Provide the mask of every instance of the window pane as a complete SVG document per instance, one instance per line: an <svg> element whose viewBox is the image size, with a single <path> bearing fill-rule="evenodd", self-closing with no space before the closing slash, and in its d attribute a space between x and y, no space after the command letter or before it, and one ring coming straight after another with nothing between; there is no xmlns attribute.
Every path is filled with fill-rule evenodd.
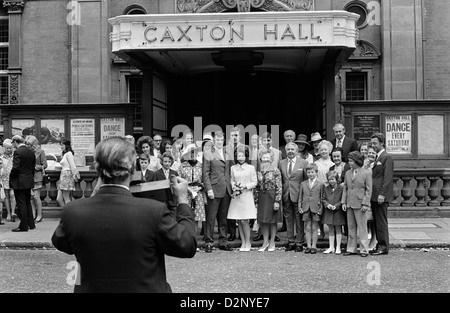
<svg viewBox="0 0 450 313"><path fill-rule="evenodd" d="M366 74L364 73L346 73L346 100L349 101L362 100L366 100Z"/></svg>
<svg viewBox="0 0 450 313"><path fill-rule="evenodd" d="M0 98L1 104L7 104L9 103L8 96L8 76L0 76Z"/></svg>
<svg viewBox="0 0 450 313"><path fill-rule="evenodd" d="M135 103L137 104L135 108L134 117L134 127L142 127L142 82L143 84L142 76L131 76L128 78L129 96L129 102L131 103Z"/></svg>
<svg viewBox="0 0 450 313"><path fill-rule="evenodd" d="M8 66L8 47L4 47L0 48L0 70L7 70Z"/></svg>
<svg viewBox="0 0 450 313"><path fill-rule="evenodd" d="M4 43L9 41L8 33L9 25L8 19L0 19L0 42Z"/></svg>

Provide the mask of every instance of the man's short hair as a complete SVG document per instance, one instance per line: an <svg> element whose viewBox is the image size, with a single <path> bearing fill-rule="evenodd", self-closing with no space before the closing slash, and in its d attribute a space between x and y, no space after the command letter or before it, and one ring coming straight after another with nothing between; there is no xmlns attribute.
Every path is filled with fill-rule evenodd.
<svg viewBox="0 0 450 313"><path fill-rule="evenodd" d="M285 148L287 151L287 148L291 146L294 147L298 152L298 146L297 144L293 142L290 142L286 144Z"/></svg>
<svg viewBox="0 0 450 313"><path fill-rule="evenodd" d="M336 127L337 129L338 126L342 126L344 133L345 131L345 126L341 123L336 123L333 127L334 132Z"/></svg>
<svg viewBox="0 0 450 313"><path fill-rule="evenodd" d="M219 137L220 138L224 137L224 133L221 131L216 131L214 134L214 138Z"/></svg>
<svg viewBox="0 0 450 313"><path fill-rule="evenodd" d="M292 130L286 130L283 135L284 136L285 136L289 133L292 133L295 138L296 133L295 135L295 132Z"/></svg>
<svg viewBox="0 0 450 313"><path fill-rule="evenodd" d="M372 134L371 138L377 138L381 143L385 143L385 135L382 133L379 132L377 133Z"/></svg>
<svg viewBox="0 0 450 313"><path fill-rule="evenodd" d="M110 183L121 182L127 179L129 176L134 174L136 163L136 152L134 146L123 138L117 137L113 137L103 140L98 143L95 149L95 154L94 158L95 162L95 167L98 175L102 180L106 184Z"/></svg>

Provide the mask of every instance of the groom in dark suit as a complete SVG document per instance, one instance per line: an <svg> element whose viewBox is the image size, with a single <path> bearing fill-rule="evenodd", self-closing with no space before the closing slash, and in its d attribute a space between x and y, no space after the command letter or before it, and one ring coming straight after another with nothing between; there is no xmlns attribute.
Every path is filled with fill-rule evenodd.
<svg viewBox="0 0 450 313"><path fill-rule="evenodd" d="M230 174L229 161L234 156L229 156L224 146L224 136L223 132L219 131L214 134L214 147L209 151L205 151L203 155L202 172L203 183L207 193L207 197L208 206L206 212L205 239L205 253L211 253L214 242L213 235L216 217L218 221L219 239L219 249L223 250L230 251L231 249L227 241L227 235L228 225L227 220L228 210L231 199L232 191Z"/></svg>
<svg viewBox="0 0 450 313"><path fill-rule="evenodd" d="M59 250L68 254L75 254L81 272L77 276L82 278L75 285L75 292L112 292L123 293L154 292L163 293L172 291L166 277L165 255L183 258L191 258L195 255L197 246L194 231L194 216L192 208L188 204L187 181L178 177L172 177L171 181L175 198L178 204L176 219L171 216L166 204L150 199L133 197L129 189L129 184L135 171L136 153L133 145L124 139L117 137L112 137L99 142L95 150L96 170L103 183L94 197L79 199L66 204L62 211L62 219L52 235L52 243Z"/></svg>
<svg viewBox="0 0 450 313"><path fill-rule="evenodd" d="M29 229L34 229L35 227L31 204L31 190L34 186L34 178L36 162L35 153L24 144L24 138L19 135L12 136L12 142L15 149L13 157L13 166L10 173L9 183L14 192L19 212L20 223L18 227L12 230L14 232L25 232Z"/></svg>
<svg viewBox="0 0 450 313"><path fill-rule="evenodd" d="M385 135L382 133L374 133L371 137L371 144L377 154L372 170L372 184L373 186L371 200L371 205L377 240L378 241L376 249L369 252L373 255L379 255L388 254L389 248L389 237L387 213L389 204L393 199L393 183L394 161L392 157L387 153L384 147L385 143Z"/></svg>

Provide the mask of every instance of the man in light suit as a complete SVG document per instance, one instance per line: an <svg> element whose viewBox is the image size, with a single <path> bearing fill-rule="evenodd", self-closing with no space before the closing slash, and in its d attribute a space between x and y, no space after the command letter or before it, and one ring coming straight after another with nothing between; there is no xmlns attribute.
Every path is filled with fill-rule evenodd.
<svg viewBox="0 0 450 313"><path fill-rule="evenodd" d="M288 245L285 249L285 251L290 251L295 250L297 253L303 251L304 237L304 224L301 216L297 209L298 205L299 192L301 184L304 180L308 179L306 173L307 161L298 156L298 148L297 144L290 142L285 146L287 158L280 161L280 164L279 168L282 175L282 192L283 212L286 222ZM296 230L296 236L295 233L294 227Z"/></svg>
<svg viewBox="0 0 450 313"><path fill-rule="evenodd" d="M13 189L19 212L20 223L18 227L12 230L14 232L26 232L30 229L35 229L35 224L32 211L31 202L31 190L34 186L34 178L36 162L35 153L25 145L23 136L15 135L12 138L12 143L15 149L13 157L13 166L10 173L9 182L10 188Z"/></svg>
<svg viewBox="0 0 450 313"><path fill-rule="evenodd" d="M345 135L345 130L346 132L344 125L340 123L338 123L334 125L333 129L335 134L335 138L331 140L331 142L334 148L340 147L343 151L342 160L347 163L347 157L350 152L354 151L358 151L358 144L356 140L352 138Z"/></svg>
<svg viewBox="0 0 450 313"><path fill-rule="evenodd" d="M202 172L203 182L208 198L207 200L208 204L206 212L205 231L205 253L211 253L214 242L213 235L216 217L218 218L219 240L219 249L229 251L232 249L227 242L227 231L228 227L227 220L228 209L231 200L232 190L231 184L229 162L226 161L233 157L228 156L224 147L224 136L223 132L219 131L214 133L214 145L211 150L205 151L203 155Z"/></svg>
<svg viewBox="0 0 450 313"><path fill-rule="evenodd" d="M345 176L342 200L342 209L347 212L348 236L347 249L343 256L356 255L358 236L360 243L360 257L367 257L369 248L366 211L370 208L370 201L372 193L372 179L370 171L363 167L364 161L364 157L359 151L352 151L348 156L351 169L346 172Z"/></svg>
<svg viewBox="0 0 450 313"><path fill-rule="evenodd" d="M197 246L194 230L194 212L188 204L187 181L176 176L171 179L174 194L178 204L176 221L171 215L166 205L151 199L133 197L129 189L129 184L135 170L136 153L132 144L119 137L113 137L101 141L96 147L95 152L96 171L102 180L102 184L95 196L70 202L63 208L61 221L53 233L52 242L57 249L68 254L75 254L80 270L76 276L81 278L75 285L75 292L116 292L125 293L148 292L172 292L166 277L165 255L183 258L191 258L195 255Z"/></svg>
<svg viewBox="0 0 450 313"><path fill-rule="evenodd" d="M374 133L371 137L371 144L377 154L372 170L373 190L371 200L371 205L377 240L378 241L376 249L374 251L370 251L372 255L379 255L388 254L389 248L389 237L387 213L389 204L393 199L393 183L394 161L392 157L384 150L385 136L383 133Z"/></svg>

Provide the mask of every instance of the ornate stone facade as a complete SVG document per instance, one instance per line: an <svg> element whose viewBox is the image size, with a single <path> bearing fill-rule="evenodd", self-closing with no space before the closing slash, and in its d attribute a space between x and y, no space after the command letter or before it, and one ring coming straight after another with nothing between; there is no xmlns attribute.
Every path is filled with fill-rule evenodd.
<svg viewBox="0 0 450 313"><path fill-rule="evenodd" d="M215 13L229 11L248 12L256 10L267 11L309 11L314 9L314 0L177 0L177 8L179 13Z"/></svg>
<svg viewBox="0 0 450 313"><path fill-rule="evenodd" d="M3 6L8 9L8 14L18 13L22 13L25 5L25 1L23 0L4 0L3 2Z"/></svg>

